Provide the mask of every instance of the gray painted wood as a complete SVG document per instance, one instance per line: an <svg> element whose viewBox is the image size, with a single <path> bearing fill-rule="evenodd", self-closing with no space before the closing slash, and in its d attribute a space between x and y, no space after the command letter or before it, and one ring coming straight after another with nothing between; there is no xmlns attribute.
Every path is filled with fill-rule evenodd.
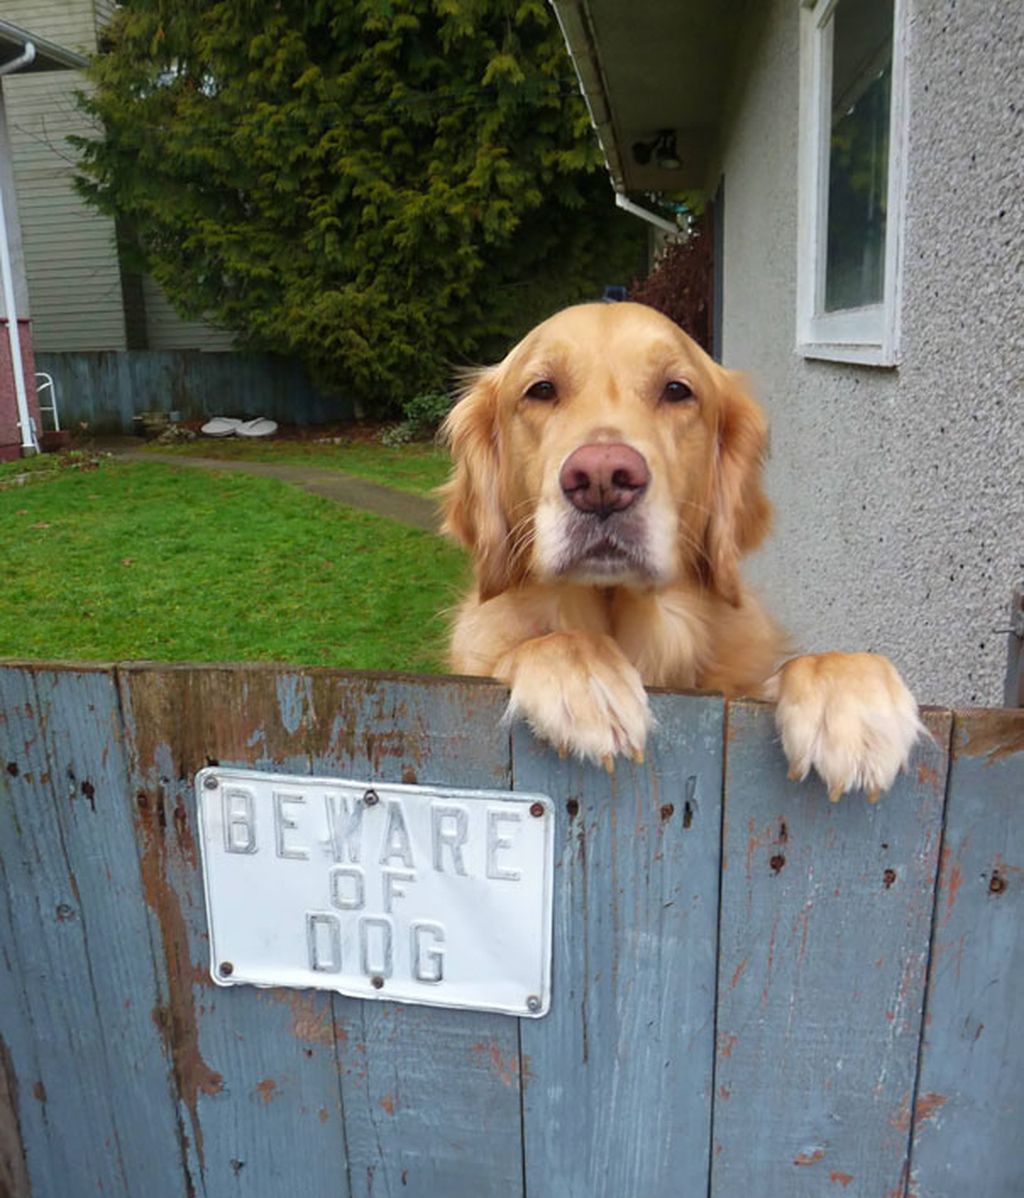
<svg viewBox="0 0 1024 1198"><path fill-rule="evenodd" d="M912 1114L914 1137L909 1195L924 1198L1014 1198L1024 1193L1024 1098L1024 1040L1020 1033L1024 1012L1024 726L1024 711L956 713L948 806L919 1085Z"/></svg>
<svg viewBox="0 0 1024 1198"><path fill-rule="evenodd" d="M652 697L659 728L643 767L620 764L611 779L601 770L562 760L518 726L513 741L514 787L549 793L556 806L554 973L552 1010L543 1020L522 1020L523 1123L527 1192L533 1198L595 1198L704 1196L707 1192L714 1027L715 958L720 840L723 702L716 697Z"/></svg>
<svg viewBox="0 0 1024 1198"><path fill-rule="evenodd" d="M772 708L743 702L730 704L727 751L712 1179L713 1198L748 1198L752 1195L816 1196L833 1192L862 1196L902 1195L908 1151L909 1110L914 1084L944 800L950 713L927 712L925 720L937 740L920 743L907 773L875 807L858 794L830 805L820 781L792 784L774 734Z"/></svg>
<svg viewBox="0 0 1024 1198"><path fill-rule="evenodd" d="M244 352L204 352L197 350L121 350L102 352L36 353L36 370L51 373L56 383L62 427L74 429L84 422L91 433L139 433L133 416L144 411L180 411L183 419L208 418L216 414L243 417L267 416L284 423L309 424L351 419L351 401L322 394L313 387L297 360L273 355Z"/></svg>
<svg viewBox="0 0 1024 1198"><path fill-rule="evenodd" d="M177 1198L398 1196L588 1198L854 1194L900 1198L1008 1198L1024 1189L1024 1157L1020 1154L1021 880L1024 876L1024 715L1000 711L957 715L956 750L944 809L950 712L926 715L937 741L920 746L908 776L875 808L856 796L831 807L818 784L789 784L767 707L732 703L723 737L723 702L713 697L653 696L659 724L645 767L620 765L614 778L558 759L518 727L510 749L500 686L466 679L416 679L270 667L53 667L0 664L0 1192L24 1198L73 1198L86 1193ZM540 1021L355 1000L311 992L215 987L210 980L193 795L193 771L209 763L424 783L545 790L556 800L555 951L552 1013ZM921 1041L926 975L928 1032Z"/></svg>
<svg viewBox="0 0 1024 1198"><path fill-rule="evenodd" d="M184 1198L186 1189L168 1067L153 1016L162 1007L148 933L126 789L125 759L118 731L117 697L111 674L100 670L50 670L27 667L0 670L0 754L4 767L0 792L0 869L4 908L0 921L0 1028L17 1080L18 1116L34 1198L64 1198L73 1193Z"/></svg>
<svg viewBox="0 0 1024 1198"><path fill-rule="evenodd" d="M266 667L166 667L123 668L121 685L137 819L136 830L152 937L167 970L168 996L164 1034L177 1085L181 1122L188 1138L190 1179L197 1192L212 1198L243 1193L249 1198L279 1198L282 1193L302 1194L304 1198L345 1198L349 1194L330 995L298 991L216 987L210 978L205 910L196 833L194 771L212 762L297 773L309 772L310 754L280 694L289 694L288 671Z"/></svg>
<svg viewBox="0 0 1024 1198"><path fill-rule="evenodd" d="M517 1020L508 1016L359 1001L340 997L334 999L352 1195L402 1194L403 1198L504 1198L521 1192L520 1080ZM298 729L314 738L313 772L368 780L505 789L510 787L510 738L500 722L508 694L496 685L448 679L411 683L319 673L305 677L290 701Z"/></svg>

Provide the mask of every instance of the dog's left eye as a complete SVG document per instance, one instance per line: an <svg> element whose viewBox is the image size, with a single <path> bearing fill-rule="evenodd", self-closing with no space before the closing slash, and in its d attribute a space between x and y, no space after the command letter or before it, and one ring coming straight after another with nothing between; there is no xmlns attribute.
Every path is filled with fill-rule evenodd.
<svg viewBox="0 0 1024 1198"><path fill-rule="evenodd" d="M556 389L554 384L548 380L541 380L529 387L525 393L525 397L528 398L543 401L553 401L556 397Z"/></svg>
<svg viewBox="0 0 1024 1198"><path fill-rule="evenodd" d="M691 388L687 383L678 380L674 380L667 383L663 389L662 398L665 402L672 403L679 403L693 398L693 392Z"/></svg>

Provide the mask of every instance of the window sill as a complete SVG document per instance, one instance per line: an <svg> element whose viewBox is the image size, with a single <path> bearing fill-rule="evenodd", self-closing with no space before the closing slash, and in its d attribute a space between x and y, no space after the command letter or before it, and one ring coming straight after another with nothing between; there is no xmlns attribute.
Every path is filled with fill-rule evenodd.
<svg viewBox="0 0 1024 1198"><path fill-rule="evenodd" d="M877 344L857 344L798 342L796 346L797 354L807 359L892 368L898 367L899 359L894 350Z"/></svg>

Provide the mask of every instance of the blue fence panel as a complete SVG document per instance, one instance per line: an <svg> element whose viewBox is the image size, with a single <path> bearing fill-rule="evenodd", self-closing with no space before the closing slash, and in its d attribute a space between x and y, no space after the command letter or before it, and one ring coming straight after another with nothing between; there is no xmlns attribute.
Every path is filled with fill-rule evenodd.
<svg viewBox="0 0 1024 1198"><path fill-rule="evenodd" d="M1021 880L1024 876L1024 712L925 713L932 738L919 746L908 773L876 807L855 795L832 807L817 783L788 783L769 707L706 696L652 695L658 726L644 766L620 764L613 776L564 760L501 721L505 690L482 680L363 675L269 666L65 667L0 663L0 1192L7 1198L77 1198L89 1194L191 1198L406 1195L454 1198L721 1198L832 1193L892 1198L1006 1198L1024 1191L1020 1150ZM477 788L544 790L555 802L553 1008L540 1020L349 999L327 993L211 984L193 779L207 765Z"/></svg>

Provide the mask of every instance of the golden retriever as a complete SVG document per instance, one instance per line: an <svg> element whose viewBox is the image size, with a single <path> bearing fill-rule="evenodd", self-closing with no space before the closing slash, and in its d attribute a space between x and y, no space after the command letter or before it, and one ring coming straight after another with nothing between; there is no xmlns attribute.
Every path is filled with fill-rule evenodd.
<svg viewBox="0 0 1024 1198"><path fill-rule="evenodd" d="M764 415L735 374L720 367L671 321L644 305L621 303L570 307L532 330L499 365L473 373L444 427L453 458L453 475L442 491L444 530L472 552L476 582L454 619L449 663L456 672L495 677L511 687L510 716L525 718L536 733L561 750L611 767L618 753L640 761L651 719L644 686L705 689L772 700L792 779L817 769L832 799L860 787L872 801L889 788L922 730L916 704L890 661L874 654L823 654L787 660L787 638L742 583L738 562L768 533L772 511L761 486L767 429Z"/></svg>

